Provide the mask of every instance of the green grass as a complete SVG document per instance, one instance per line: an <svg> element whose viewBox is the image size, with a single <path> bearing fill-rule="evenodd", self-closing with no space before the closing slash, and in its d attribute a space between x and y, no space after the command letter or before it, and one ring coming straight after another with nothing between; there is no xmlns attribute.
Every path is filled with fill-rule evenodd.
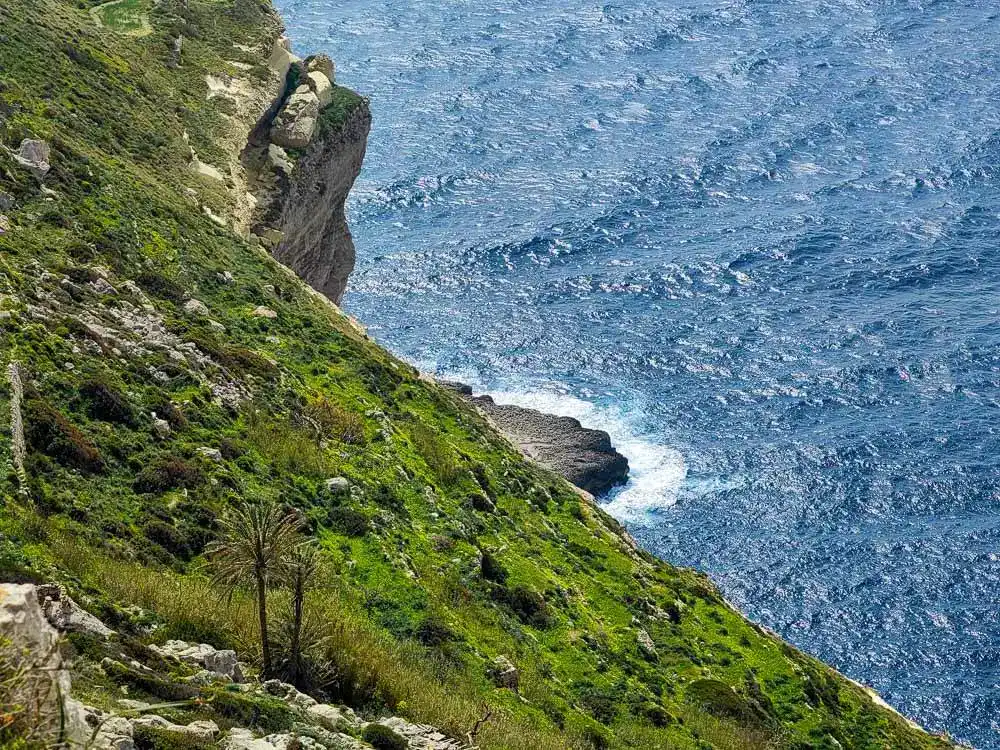
<svg viewBox="0 0 1000 750"><path fill-rule="evenodd" d="M233 44L268 49L280 24L256 4L221 0L164 0L148 11L153 33L138 38L97 25L86 11L64 0L15 0L0 7L0 23L8 40L0 48L0 143L13 148L25 137L43 137L54 147L45 192L0 149L0 189L14 196L13 230L0 236L0 294L12 317L0 322L1 364L17 358L25 369L29 498L15 503L14 475L0 470L0 574L7 579L64 581L118 630L137 639L151 620L163 623L158 635L229 645L253 657L255 617L242 596L225 603L199 573L204 546L215 537L217 516L241 497L270 496L301 511L324 548L328 573L308 605L328 627L328 659L346 678L337 690L363 711L391 710L462 736L492 706L478 743L485 750L532 748L777 748L803 750L836 740L847 750L930 750L947 744L911 729L838 674L763 631L729 608L706 577L656 560L633 548L617 524L556 477L525 461L458 397L428 382L371 341L262 252L206 218L188 191L219 206L229 198L222 190L209 196L188 167L184 134L206 162L228 162L217 137L229 121L206 95L205 73L229 69L229 60L260 64ZM488 673L492 660L503 653L521 671L520 696L493 686ZM119 688L80 668L77 682L89 701L111 706ZM325 115L330 128L344 122L361 98L342 89ZM728 685L740 710L726 712L692 684ZM121 321L139 314L171 343L156 346ZM202 300L224 332L182 309L189 296ZM336 474L351 480L350 496L330 497L323 480ZM168 67L169 43L180 32L186 37L180 67ZM482 552L487 550L508 575L483 578ZM658 655L650 657L637 644L639 626L652 636ZM108 295L93 286L99 270L118 291ZM155 432L151 411L171 422L168 435ZM259 304L277 311L273 321L250 315ZM7 460L11 441L0 429L0 456ZM204 457L201 447L222 450L219 462ZM130 280L146 291L147 301L127 290Z"/></svg>
<svg viewBox="0 0 1000 750"><path fill-rule="evenodd" d="M95 18L104 25L120 33L138 36L142 36L152 33L152 29L144 0L112 0L97 6L91 10Z"/></svg>

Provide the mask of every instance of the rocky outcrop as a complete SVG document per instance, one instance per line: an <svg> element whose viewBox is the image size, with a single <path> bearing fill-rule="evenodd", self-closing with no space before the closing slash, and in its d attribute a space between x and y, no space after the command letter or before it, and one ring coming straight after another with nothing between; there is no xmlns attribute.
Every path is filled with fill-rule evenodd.
<svg viewBox="0 0 1000 750"><path fill-rule="evenodd" d="M499 687L510 689L517 692L519 683L519 672L516 667L510 659L504 655L500 655L494 659L489 670L489 675L495 684Z"/></svg>
<svg viewBox="0 0 1000 750"><path fill-rule="evenodd" d="M77 632L103 638L109 637L115 633L96 617L83 609L57 585L49 584L36 586L36 596L48 622L60 632Z"/></svg>
<svg viewBox="0 0 1000 750"><path fill-rule="evenodd" d="M627 458L615 449L607 432L582 426L576 418L557 416L518 406L497 404L489 395L473 396L471 388L463 383L439 381L442 385L467 399L509 440L525 455L560 475L576 486L598 497L628 480L629 466Z"/></svg>
<svg viewBox="0 0 1000 750"><path fill-rule="evenodd" d="M186 642L177 640L169 640L162 646L151 645L150 649L162 656L202 667L209 673L227 678L237 683L243 683L245 679L243 670L237 661L236 653L232 650L218 650L207 644L190 644Z"/></svg>
<svg viewBox="0 0 1000 750"><path fill-rule="evenodd" d="M333 61L323 54L302 60L292 59L289 64L289 89L271 118L260 121L243 155L243 162L251 178L250 187L256 204L251 232L272 255L320 293L339 304L356 259L353 240L347 224L344 204L363 163L371 121L368 103L358 97L346 110L343 103L334 102Z"/></svg>
<svg viewBox="0 0 1000 750"><path fill-rule="evenodd" d="M82 746L88 735L81 706L70 698L70 678L59 649L59 634L47 619L40 602L45 599L34 585L0 584L0 659L5 665L2 689L3 706L22 706L23 710L5 717L18 730L45 747L69 746L76 747Z"/></svg>
<svg viewBox="0 0 1000 750"><path fill-rule="evenodd" d="M39 180L43 179L50 169L50 146L44 140L23 139L17 151L12 154L18 164L32 173Z"/></svg>

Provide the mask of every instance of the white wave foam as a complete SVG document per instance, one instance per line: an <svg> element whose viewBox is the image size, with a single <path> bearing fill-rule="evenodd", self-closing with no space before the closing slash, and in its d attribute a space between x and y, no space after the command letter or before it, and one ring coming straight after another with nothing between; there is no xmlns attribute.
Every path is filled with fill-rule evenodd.
<svg viewBox="0 0 1000 750"><path fill-rule="evenodd" d="M643 433L629 416L611 407L604 407L554 389L515 390L502 387L486 391L499 403L516 405L560 416L570 416L579 420L584 426L601 429L608 432L616 449L629 459L630 477L627 484L614 492L603 503L604 509L620 520L637 523L647 520L650 513L668 508L676 503L678 493L686 476L686 467L682 453Z"/></svg>

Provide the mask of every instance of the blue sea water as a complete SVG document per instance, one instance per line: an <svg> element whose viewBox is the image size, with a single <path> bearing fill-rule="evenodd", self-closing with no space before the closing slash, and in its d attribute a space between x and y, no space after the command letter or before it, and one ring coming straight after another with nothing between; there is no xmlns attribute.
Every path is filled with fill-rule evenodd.
<svg viewBox="0 0 1000 750"><path fill-rule="evenodd" d="M906 715L989 750L1000 748L1000 10L989 0L426 0L278 0L298 51L327 50L337 62L339 81L370 95L374 119L367 160L348 210L360 257L345 303L381 342L425 369L462 378L511 400L574 415L610 430L633 464L633 482L607 503L648 547L672 562L706 569L747 614L880 692Z"/></svg>

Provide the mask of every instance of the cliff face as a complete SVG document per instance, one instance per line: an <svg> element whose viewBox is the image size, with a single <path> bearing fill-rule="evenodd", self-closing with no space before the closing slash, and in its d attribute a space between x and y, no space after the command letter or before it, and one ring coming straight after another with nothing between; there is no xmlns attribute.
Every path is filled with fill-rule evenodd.
<svg viewBox="0 0 1000 750"><path fill-rule="evenodd" d="M345 202L363 163L371 120L368 103L349 90L332 84L333 63L323 55L302 61L291 60L284 97L252 133L242 159L251 177L250 188L256 201L252 231L277 260L294 271L306 283L339 305L355 261L355 250L345 213Z"/></svg>

